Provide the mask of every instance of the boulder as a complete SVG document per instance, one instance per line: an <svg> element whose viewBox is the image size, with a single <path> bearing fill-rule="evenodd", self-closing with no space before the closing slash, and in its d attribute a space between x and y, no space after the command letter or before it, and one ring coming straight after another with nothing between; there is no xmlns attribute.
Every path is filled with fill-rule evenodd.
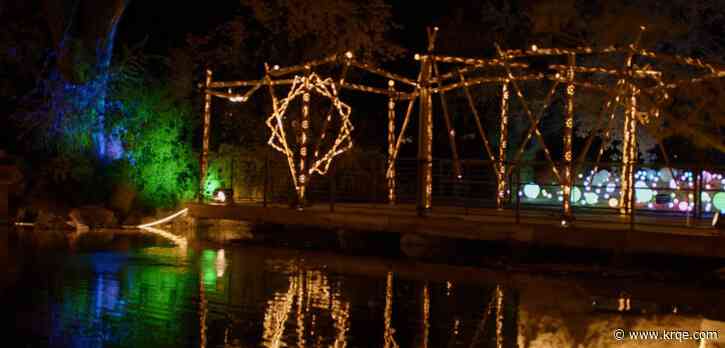
<svg viewBox="0 0 725 348"><path fill-rule="evenodd" d="M67 224L66 220L61 218L53 213L42 210L38 214L37 219L35 222L34 229L36 232L40 231L44 231L51 230L56 231L73 230L73 227Z"/></svg>
<svg viewBox="0 0 725 348"><path fill-rule="evenodd" d="M96 206L86 206L84 207L76 208L72 209L69 215L73 221L85 225L92 227L112 227L117 225L116 217L112 211L102 207Z"/></svg>

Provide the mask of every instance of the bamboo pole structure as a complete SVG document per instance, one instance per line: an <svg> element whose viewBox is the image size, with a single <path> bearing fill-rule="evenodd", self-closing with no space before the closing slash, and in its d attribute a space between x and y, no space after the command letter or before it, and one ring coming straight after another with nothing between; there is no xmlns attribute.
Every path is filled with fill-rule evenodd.
<svg viewBox="0 0 725 348"><path fill-rule="evenodd" d="M620 214L631 214L634 207L632 184L634 179L634 171L637 160L637 134L636 130L637 122L636 118L637 96L637 91L635 87L630 85L628 88L629 94L627 100L627 106L625 111L624 130L624 135L622 153L621 186L620 203Z"/></svg>
<svg viewBox="0 0 725 348"><path fill-rule="evenodd" d="M620 180L621 181L619 206L620 214L632 214L634 206L632 187L634 178L634 167L637 161L637 120L636 116L637 110L637 88L629 80L624 84L627 91L627 100L625 111L622 151L622 164ZM635 54L639 51L638 47L641 40L642 34L645 28L641 27L635 40L625 60L625 69L630 70L633 68L633 62Z"/></svg>
<svg viewBox="0 0 725 348"><path fill-rule="evenodd" d="M440 100L447 133L448 135L449 143L453 160L453 167L454 175L458 180L462 180L462 172L456 144L456 138L455 129L452 124L450 115L449 114L447 104L445 97L445 92L438 92ZM434 76L438 76L439 74L438 68L436 63L432 61L432 69Z"/></svg>
<svg viewBox="0 0 725 348"><path fill-rule="evenodd" d="M504 59L504 66L509 78L518 98L521 103L525 113L532 125L531 129L544 149L544 153L546 158L551 165L551 170L558 181L562 180L554 162L538 127L538 119L534 117L533 113L531 111L520 87L516 80L506 59L506 55L497 43L496 46L500 56ZM548 101L544 105L548 105Z"/></svg>
<svg viewBox="0 0 725 348"><path fill-rule="evenodd" d="M421 62L421 66L419 90L420 95L419 104L418 160L418 168L417 211L419 216L427 216L432 208L432 144L433 140L432 97L432 93L429 80L432 74L432 60L425 57L419 57ZM428 28L428 52L430 53L434 50L437 28L433 29Z"/></svg>
<svg viewBox="0 0 725 348"><path fill-rule="evenodd" d="M203 129L202 148L200 161L199 196L198 198L201 203L203 200L208 164L209 140L210 135L211 109L212 94L209 93L209 87L212 82L213 74L212 70L208 69L206 71L205 86L203 124Z"/></svg>
<svg viewBox="0 0 725 348"><path fill-rule="evenodd" d="M489 158L492 163L493 167L495 173L498 173L499 167L496 162L496 158L493 152L488 139L483 128L478 111L476 107L470 91L466 82L465 77L461 71L459 74L463 87L464 94L465 94L470 108L472 112L479 136L481 137L485 153Z"/></svg>
<svg viewBox="0 0 725 348"><path fill-rule="evenodd" d="M388 132L387 136L388 146L388 161L387 166L390 170L386 171L387 186L388 192L388 200L389 204L394 205L396 202L396 189L395 144L395 100L392 96L395 94L395 80L389 80L388 84L391 97L389 98L388 105Z"/></svg>
<svg viewBox="0 0 725 348"><path fill-rule="evenodd" d="M501 95L500 116L500 126L498 167L496 171L497 179L497 196L496 194L497 207L499 210L503 209L506 193L506 186L507 166L506 161L507 157L508 135L508 127L509 89L508 91L509 81L505 81L502 85Z"/></svg>
<svg viewBox="0 0 725 348"><path fill-rule="evenodd" d="M563 146L562 190L563 200L563 218L562 223L567 224L573 217L571 209L571 193L573 184L572 161L573 153L572 142L574 122L574 103L575 85L573 84L575 76L576 54L568 54L568 69L566 75L567 82L566 89L566 103L564 119Z"/></svg>
<svg viewBox="0 0 725 348"><path fill-rule="evenodd" d="M496 177L496 205L503 210L508 191L506 179L519 163L527 145L535 138L540 145L556 179L562 187L562 211L565 222L573 219L571 196L577 174L597 135L603 140L596 157L595 171L612 136L619 106L624 106L623 145L619 209L622 214L632 214L634 207L632 183L637 159L637 125L644 125L641 129L652 132L651 120L660 117L673 89L689 84L725 77L725 68L694 58L661 54L639 48L643 26L633 44L621 47L539 48L504 50L496 44L497 58L472 58L433 54L438 28L427 28L428 44L427 53L414 57L420 64L420 70L415 80L354 59L351 52L331 55L324 58L284 68L265 66L265 74L262 80L213 81L212 70L207 70L204 85L203 133L200 160L199 199L202 199L207 170L211 121L211 101L215 97L234 102L247 102L262 86L267 86L271 96L273 115L266 120L272 134L267 144L286 155L300 205L304 203L305 190L313 173L324 175L333 158L352 147L350 107L339 100L337 93L342 89L387 97L387 156L386 176L389 204L396 204L396 162L414 107L418 102L417 209L419 216L426 216L432 208L433 184L432 166L433 154L433 95L438 94L452 157L454 175L460 179L462 172L456 139L456 130L446 100L446 93L462 88L474 118L477 132L483 143L483 156L491 160ZM574 124L574 97L576 90L605 92L608 96L578 157L574 160L573 130ZM472 97L470 87L483 84L501 84L498 149L493 149L485 132L485 125ZM541 132L540 124L560 84L565 85L564 104L563 150L561 164L554 161ZM513 90L520 102L523 113L530 125L511 162L507 161L509 124L510 94ZM283 121L291 119L283 115L290 100L302 96L302 110L296 132L298 154L288 144ZM319 94L334 100L324 117L319 138L311 139L310 97ZM532 110L532 104L525 98L520 82L552 80L552 85L540 109ZM623 66L615 68L577 65L577 55L625 55ZM349 67L387 79L388 87L374 87L364 80L344 81ZM345 63L339 83L310 74L312 67ZM673 78L659 65L655 64L657 60L698 70L699 76L688 78ZM533 63L525 59L549 56L567 56L567 64L548 64L549 72L543 73L530 70ZM343 124L331 150L323 154L322 148L327 142L333 108L341 115ZM402 124L396 125L396 105L403 100L408 100ZM275 86L291 86L289 97L278 101L274 90ZM633 64L635 55L645 62L644 67ZM660 139L657 140L667 164L669 160ZM459 65L448 72L443 71L447 64ZM579 73L590 79L576 78ZM297 76L304 71L306 77Z"/></svg>

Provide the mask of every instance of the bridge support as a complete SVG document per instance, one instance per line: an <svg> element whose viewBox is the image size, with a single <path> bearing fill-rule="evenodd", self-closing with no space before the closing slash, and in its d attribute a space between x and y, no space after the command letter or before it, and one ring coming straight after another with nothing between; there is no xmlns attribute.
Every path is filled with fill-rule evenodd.
<svg viewBox="0 0 725 348"><path fill-rule="evenodd" d="M635 86L629 84L628 89L628 95L625 113L623 141L622 154L622 160L620 198L619 205L621 214L631 214L634 208L633 185L635 166L637 162L637 136L636 131L637 121L636 117L637 107L637 90Z"/></svg>
<svg viewBox="0 0 725 348"><path fill-rule="evenodd" d="M388 134L387 138L388 144L388 162L386 167L390 169L386 174L388 194L388 200L389 204L394 205L396 202L396 179L395 156L395 146L396 142L395 131L395 84L394 80L389 80L388 83L390 96L388 104Z"/></svg>
<svg viewBox="0 0 725 348"><path fill-rule="evenodd" d="M425 216L429 214L432 206L432 144L433 140L432 99L432 91L430 87L430 80L432 72L432 59L430 55L421 59L420 84L418 88L419 92L419 120L418 145L417 205L417 211L419 216ZM436 34L438 27L432 29L428 27L428 52L432 53L434 47Z"/></svg>
<svg viewBox="0 0 725 348"><path fill-rule="evenodd" d="M502 210L504 205L506 194L506 181L507 171L506 156L508 137L508 110L509 100L508 79L502 85L500 120L500 127L499 150L498 165L496 166L497 182L497 209Z"/></svg>
<svg viewBox="0 0 725 348"><path fill-rule="evenodd" d="M419 125L418 140L419 138L418 155L418 173L417 178L418 182L417 189L417 210L419 216L423 216L428 215L432 206L432 143L433 135L432 112L432 103L431 92L427 85L420 87L420 104ZM424 70L429 69L426 65L430 65L425 61L423 62Z"/></svg>
<svg viewBox="0 0 725 348"><path fill-rule="evenodd" d="M200 157L200 179L198 198L199 202L203 201L205 182L208 165L209 139L210 135L211 102L212 96L210 92L210 86L212 82L212 70L208 69L207 68L204 89L204 91L203 130L202 149Z"/></svg>
<svg viewBox="0 0 725 348"><path fill-rule="evenodd" d="M563 161L562 176L563 212L563 220L562 224L565 224L573 218L571 206L571 193L573 184L572 161L572 140L574 121L574 101L575 87L574 82L575 74L574 67L576 63L576 56L573 54L568 54L568 67L566 75L567 82L566 89L566 102L563 138Z"/></svg>

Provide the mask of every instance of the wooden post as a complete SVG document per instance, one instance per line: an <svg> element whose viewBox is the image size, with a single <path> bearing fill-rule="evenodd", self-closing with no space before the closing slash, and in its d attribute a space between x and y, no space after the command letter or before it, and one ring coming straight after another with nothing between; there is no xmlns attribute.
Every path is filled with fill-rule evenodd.
<svg viewBox="0 0 725 348"><path fill-rule="evenodd" d="M566 102L564 127L563 152L562 185L563 203L563 219L567 221L572 220L571 199L571 193L573 184L572 161L572 140L574 121L573 109L575 88L574 81L575 74L574 67L576 63L576 58L574 54L568 54L568 66L566 78L567 82L566 89Z"/></svg>
<svg viewBox="0 0 725 348"><path fill-rule="evenodd" d="M269 163L270 165L269 156L269 151L268 148L265 152L264 176L263 191L263 207L267 208L268 202L268 197L269 177L269 170L270 172Z"/></svg>
<svg viewBox="0 0 725 348"><path fill-rule="evenodd" d="M635 164L637 163L637 139L636 128L637 122L636 115L637 105L636 86L628 85L629 94L627 100L627 110L625 110L624 131L622 154L622 166L621 177L620 200L619 205L621 214L632 214L634 206L633 193L633 186Z"/></svg>
<svg viewBox="0 0 725 348"><path fill-rule="evenodd" d="M516 197L515 210L515 220L516 224L520 224L520 197L519 193L521 189L520 182L521 184L521 178L520 174L521 168L522 167L518 166L516 168L516 189L515 193Z"/></svg>
<svg viewBox="0 0 725 348"><path fill-rule="evenodd" d="M208 163L209 140L210 134L211 102L212 96L209 91L209 87L212 82L212 70L208 69L207 68L204 89L204 95L203 126L203 131L202 148L200 160L200 175L199 194L198 198L199 202L203 202L203 200Z"/></svg>
<svg viewBox="0 0 725 348"><path fill-rule="evenodd" d="M300 149L299 172L299 178L298 180L299 184L297 188L298 202L298 210L304 209L305 201L305 191L311 175L307 175L307 158L309 127L310 120L309 119L309 111L310 93L306 91L303 95L302 115L300 125Z"/></svg>
<svg viewBox="0 0 725 348"><path fill-rule="evenodd" d="M502 211L506 192L506 186L505 179L507 171L506 162L506 158L508 134L508 101L509 97L508 80L502 84L501 108L500 113L500 133L499 150L498 165L495 166L498 185L497 190L497 209Z"/></svg>
<svg viewBox="0 0 725 348"><path fill-rule="evenodd" d="M333 162L331 165L331 170L329 174L328 173L329 179L329 208L330 212L334 212L335 210L336 187L336 164Z"/></svg>
<svg viewBox="0 0 725 348"><path fill-rule="evenodd" d="M432 206L432 148L433 138L432 101L430 83L432 68L432 60L429 56L421 57L421 67L419 93L420 100L419 105L418 160L417 211L419 216L427 216ZM428 53L432 52L434 48L435 39L437 28L433 29L428 28Z"/></svg>
<svg viewBox="0 0 725 348"><path fill-rule="evenodd" d="M390 168L386 172L388 195L388 203L391 205L395 205L396 201L396 179L395 156L395 147L396 143L395 130L395 86L394 88L395 82L389 79L388 83L390 95L388 106L388 134L387 138L388 144L388 159L387 168Z"/></svg>

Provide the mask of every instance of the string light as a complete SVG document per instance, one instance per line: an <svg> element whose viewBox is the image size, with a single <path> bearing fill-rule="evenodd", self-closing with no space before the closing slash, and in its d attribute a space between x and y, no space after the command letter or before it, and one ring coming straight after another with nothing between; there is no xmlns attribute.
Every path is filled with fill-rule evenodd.
<svg viewBox="0 0 725 348"><path fill-rule="evenodd" d="M637 89L633 86L629 86L630 94L628 99L627 110L625 110L624 130L624 134L622 156L622 168L620 194L620 201L619 205L621 214L628 214L632 211L634 204L632 187L634 172L634 166L636 162L637 149L636 128L637 122L636 118L637 96Z"/></svg>
<svg viewBox="0 0 725 348"><path fill-rule="evenodd" d="M500 114L500 132L498 162L498 167L496 171L497 175L497 205L498 209L503 209L506 187L506 154L508 139L508 114L509 100L508 79L502 85L501 107Z"/></svg>
<svg viewBox="0 0 725 348"><path fill-rule="evenodd" d="M309 178L316 173L324 176L329 169L333 158L352 148L351 132L353 128L350 118L351 108L339 100L335 84L331 78L321 79L315 72L303 77L296 76L287 97L278 102L273 99L273 112L267 120L267 126L272 131L268 143L273 148L287 156L290 171L297 194L299 202L303 202L305 197L305 189L309 182ZM309 102L311 92L330 99L335 111L341 122L337 135L329 149L321 155L318 151L314 153L311 160L308 159L307 146L309 134ZM283 122L284 116L290 103L301 95L303 99L302 119L300 123L301 130L299 152L300 160L297 167L294 162L295 155L288 144ZM327 136L323 131L322 138ZM328 117L332 117L331 113Z"/></svg>
<svg viewBox="0 0 725 348"><path fill-rule="evenodd" d="M396 192L395 194L396 186L395 153L395 101L393 97L395 90L395 81L389 79L388 84L390 95L391 95L388 102L388 134L387 138L388 144L388 168L392 168L386 172L386 176L388 189L388 200L390 204L394 204L396 200Z"/></svg>
<svg viewBox="0 0 725 348"><path fill-rule="evenodd" d="M570 197L572 185L572 141L574 114L573 110L575 87L574 83L575 73L574 67L575 63L575 54L569 54L569 69L567 70L566 103L564 130L564 137L563 141L564 153L563 188L563 214L565 219L571 218L571 204Z"/></svg>
<svg viewBox="0 0 725 348"><path fill-rule="evenodd" d="M282 80L272 80L270 75L279 76L309 69L322 64L341 62L390 79L387 89L339 81L339 87L388 96L388 164L386 174L389 202L395 202L396 158L409 121L415 99L419 98L424 126L420 134L421 185L420 205L427 210L432 206L432 98L432 94L462 88L470 98L469 86L486 83L502 83L499 149L497 159L482 129L475 108L471 105L486 152L493 165L497 181L497 207L502 208L507 195L506 178L520 158L523 148L535 137L542 147L554 175L562 187L563 213L571 213L571 203L580 204L565 198L571 196L574 181L572 175L578 171L573 165L572 136L574 123L573 100L576 87L612 92L604 107L601 118L611 109L609 116L609 126L605 129L594 172L612 135L617 106L624 100L624 118L622 168L617 182L621 181L618 203L621 213L629 213L634 207L632 182L643 179L635 176L634 166L637 162L637 124L651 124L653 119L660 117L660 105L671 98L668 91L682 84L700 82L707 79L725 77L725 71L699 59L659 54L638 48L639 36L634 44L624 47L577 47L569 49L542 48L532 44L528 50L503 50L497 46L498 58L484 59L431 55L436 29L429 32L429 51L427 55L415 54L414 59L421 61L421 71L416 81L353 60L351 51L296 66L281 69L277 64L271 70L265 65L267 73L264 80L252 81L212 82L212 71L206 70L203 141L200 164L201 170L200 184L204 182L208 165L209 132L212 96L225 98L233 102L245 102L261 86L267 85L272 95L273 113L267 120L267 125L271 130L269 144L287 157L294 186L302 203L312 174L326 174L333 158L352 147L350 135L352 126L349 120L350 108L337 98L336 84L330 79L323 80L314 74ZM311 151L309 100L312 93L329 97L338 115L343 121L329 151L319 151L319 146ZM559 83L566 83L566 102L563 135L563 168L561 173L543 139L539 123ZM531 124L526 137L511 166L506 165L509 95L510 84ZM646 66L639 67L632 64L634 55L689 66L705 71L699 76L683 80L663 81L663 72ZM541 110L534 116L517 82L545 79L553 81L553 86ZM550 65L556 74L522 74L529 64L511 61L516 58L549 55L568 55L572 60L566 65ZM303 97L303 110L297 133L298 154L289 146L282 122L289 102L299 96ZM599 67L576 66L575 58L576 54L626 54L623 69ZM616 85L612 88L594 81L574 81L574 75L579 72L590 74L605 74L618 78ZM465 79L463 73L491 66L504 68L503 74ZM397 100L409 100L403 123L396 140L395 108ZM437 70L435 62L465 64L463 68L444 74L431 74L431 69ZM272 86L284 84L292 86L286 99L277 102ZM394 90L395 80L415 88L408 93ZM447 134L455 151L455 130L447 123ZM251 86L245 94L233 94L231 87ZM649 87L638 89L633 79L647 79ZM460 81L443 86L445 81L456 75L460 75ZM681 179L690 187L694 187L691 177ZM614 190L607 186L605 197L611 203L609 195ZM225 94L211 88L229 88ZM683 188L673 176L676 189ZM319 139L326 139L326 126ZM585 183L586 192L592 191L589 183ZM587 204L595 199L590 195Z"/></svg>

